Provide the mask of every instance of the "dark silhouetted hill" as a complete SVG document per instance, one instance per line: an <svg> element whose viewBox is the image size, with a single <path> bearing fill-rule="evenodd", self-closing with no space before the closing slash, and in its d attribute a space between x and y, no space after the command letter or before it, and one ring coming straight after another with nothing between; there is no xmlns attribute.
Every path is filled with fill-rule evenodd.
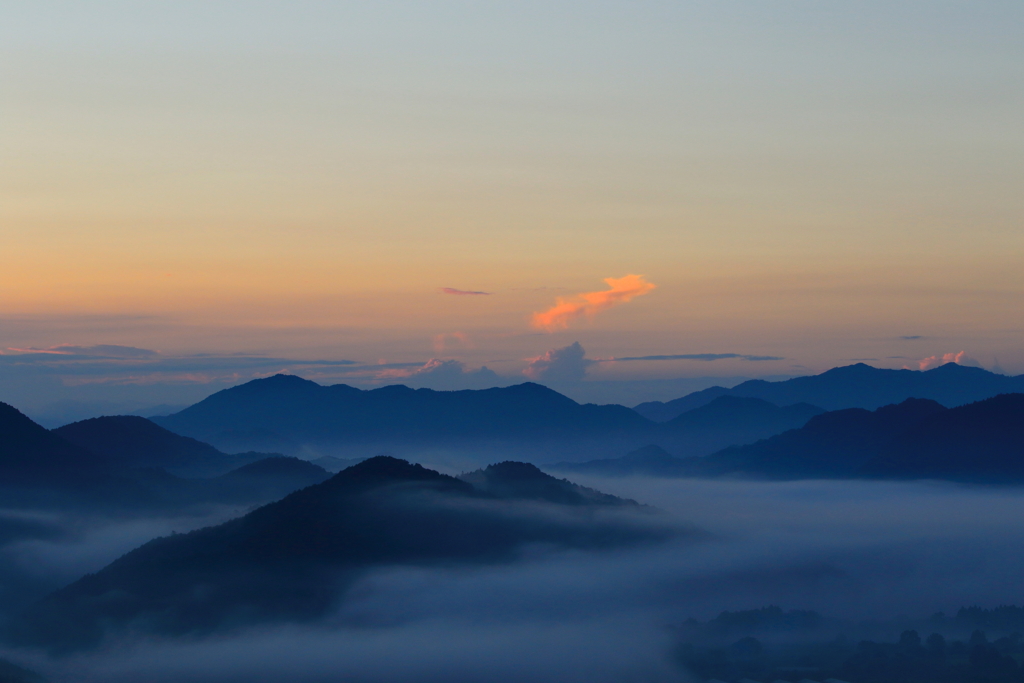
<svg viewBox="0 0 1024 683"><path fill-rule="evenodd" d="M165 634L201 633L271 620L313 620L334 609L352 581L370 567L386 565L442 565L510 562L524 545L542 544L557 548L597 549L664 539L676 531L657 525L651 515L636 515L634 506L616 506L614 514L592 515L589 506L555 504L503 498L468 483L392 457L373 457L326 480L229 522L189 533L156 539L46 598L13 623L10 633L15 642L64 649L98 645L107 629L128 629ZM499 482L509 480L506 466L493 473Z"/></svg>
<svg viewBox="0 0 1024 683"><path fill-rule="evenodd" d="M126 467L137 468L160 468L181 477L208 477L220 475L247 464L266 458L267 453L226 454L206 443L176 434L143 417L133 416L110 416L83 420L52 430L67 441L102 455Z"/></svg>
<svg viewBox="0 0 1024 683"><path fill-rule="evenodd" d="M620 458L595 460L578 463L563 462L546 465L545 469L559 472L608 476L637 476L678 477L686 474L686 459L673 456L657 445L648 445L631 452Z"/></svg>
<svg viewBox="0 0 1024 683"><path fill-rule="evenodd" d="M297 458L284 456L273 456L243 466L224 475L196 483L206 483L214 500L258 500L265 501L278 499L300 489L323 482L331 476L329 472L317 465Z"/></svg>
<svg viewBox="0 0 1024 683"><path fill-rule="evenodd" d="M665 421L723 395L759 398L781 406L804 402L832 411L855 407L871 410L886 405L899 403L909 398L928 398L949 407L953 407L985 399L999 394L1024 392L1024 376L1005 376L977 368L951 363L926 371L880 369L860 363L853 365L834 368L821 374L776 382L750 380L727 390L720 387L714 387L668 402L648 402L636 407L637 412L653 420Z"/></svg>
<svg viewBox="0 0 1024 683"><path fill-rule="evenodd" d="M75 445L45 429L8 404L0 403L0 487L10 490L22 488L41 488L74 491L86 491L107 482L113 474L112 464L108 460L88 450Z"/></svg>
<svg viewBox="0 0 1024 683"><path fill-rule="evenodd" d="M896 435L883 451L864 466L861 475L873 477L921 479L926 478L971 482L998 483L1024 481L1024 394L1005 394L983 401L928 415L909 428Z"/></svg>
<svg viewBox="0 0 1024 683"><path fill-rule="evenodd" d="M812 418L805 426L747 446L731 447L707 457L687 460L685 471L691 476L743 476L777 478L835 478L858 477L896 479L940 479L965 482L1011 483L1024 481L1024 394L1003 395L950 409L927 399L912 399L872 411L853 409L829 412Z"/></svg>

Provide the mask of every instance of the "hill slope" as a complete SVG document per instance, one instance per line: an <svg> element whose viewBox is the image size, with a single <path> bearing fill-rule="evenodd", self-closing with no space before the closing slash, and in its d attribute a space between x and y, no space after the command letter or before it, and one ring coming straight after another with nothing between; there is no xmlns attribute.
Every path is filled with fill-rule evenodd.
<svg viewBox="0 0 1024 683"><path fill-rule="evenodd" d="M103 483L111 476L113 469L109 461L48 431L8 404L0 402L0 486L10 489L25 488L46 488L82 491Z"/></svg>
<svg viewBox="0 0 1024 683"><path fill-rule="evenodd" d="M84 420L63 426L52 431L70 442L104 456L126 467L141 468L160 468L181 477L208 477L224 474L232 470L268 457L267 453L226 454L206 443L176 434L143 417L131 416L108 416Z"/></svg>

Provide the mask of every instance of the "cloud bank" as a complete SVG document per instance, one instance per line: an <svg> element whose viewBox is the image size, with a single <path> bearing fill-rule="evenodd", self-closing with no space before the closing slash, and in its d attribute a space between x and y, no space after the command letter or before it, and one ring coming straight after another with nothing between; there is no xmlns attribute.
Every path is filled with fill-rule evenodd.
<svg viewBox="0 0 1024 683"><path fill-rule="evenodd" d="M524 369L523 374L535 381L550 382L574 382L582 380L588 367L596 361L585 359L585 350L578 341L570 345L562 348L550 350L543 355L529 360L528 366Z"/></svg>
<svg viewBox="0 0 1024 683"><path fill-rule="evenodd" d="M654 284L646 281L642 275L629 274L621 278L607 278L603 281L609 285L609 290L598 291L580 294L573 298L558 297L555 305L545 311L533 313L532 324L535 328L551 331L568 328L571 322L583 316L591 317L604 310L629 301L636 297L641 296L656 288Z"/></svg>

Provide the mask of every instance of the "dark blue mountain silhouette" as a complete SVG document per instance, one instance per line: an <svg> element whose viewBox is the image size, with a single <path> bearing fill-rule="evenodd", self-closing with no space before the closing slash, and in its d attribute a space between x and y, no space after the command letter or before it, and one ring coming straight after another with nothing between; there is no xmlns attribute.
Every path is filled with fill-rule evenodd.
<svg viewBox="0 0 1024 683"><path fill-rule="evenodd" d="M851 477L916 479L931 478L968 482L1011 483L1024 481L1024 394L1009 394L950 409L928 399L908 399L900 404L885 406L872 412L857 408L830 412L814 417L803 428L786 432L755 444L728 448L707 457L687 459L685 469L688 476L746 476L790 479L803 478L844 478Z"/></svg>
<svg viewBox="0 0 1024 683"><path fill-rule="evenodd" d="M207 445L172 434L141 418L102 418L72 425L71 435L93 444L111 446L109 453L97 453L62 437L66 431L49 432L9 405L0 403L0 493L6 506L35 508L68 507L90 511L169 511L204 502L261 504L326 479L329 475L323 468L294 458L270 457L260 453L257 462L251 462L252 456L227 456ZM196 480L180 478L154 466L174 457L186 462L201 463L207 458L218 459L217 468L223 470L223 463L250 463L218 477ZM5 523L0 530L0 540L6 537L46 536L50 530L29 525ZM185 452L160 448L184 443ZM147 451L148 444L155 444L153 451Z"/></svg>
<svg viewBox="0 0 1024 683"><path fill-rule="evenodd" d="M222 391L179 413L154 420L174 432L213 443L226 449L243 444L289 444L292 455L327 451L348 459L395 449L441 445L480 451L484 441L489 453L513 452L517 459L547 460L553 455L580 457L621 453L653 442L677 454L704 455L731 444L751 442L800 425L820 410L806 404L781 409L766 402L728 396L690 417L658 426L624 406L580 404L548 388L530 382L505 388L445 392L396 386L364 391L345 385L325 386L290 375L278 375Z"/></svg>
<svg viewBox="0 0 1024 683"><path fill-rule="evenodd" d="M558 479L546 474L532 464L510 461L504 461L473 472L463 474L458 478L471 484L478 490L501 498L525 500L534 500L565 505L582 506L587 505L638 506L635 501L624 499L575 484L565 479Z"/></svg>
<svg viewBox="0 0 1024 683"><path fill-rule="evenodd" d="M181 477L207 477L220 475L242 466L265 458L273 454L262 453L226 454L206 443L176 434L143 417L131 416L108 416L84 420L55 429L54 433L74 444L105 456L111 460L127 467L138 468L160 468Z"/></svg>
<svg viewBox="0 0 1024 683"><path fill-rule="evenodd" d="M927 371L877 369L862 363L853 365L834 368L818 375L773 382L752 379L731 389L714 387L667 402L648 402L636 406L637 413L656 421L664 421L725 395L759 398L781 406L804 402L830 410L858 407L872 410L882 406L901 402L908 398L929 398L950 408L1005 393L1024 393L1024 375L1012 377L997 374L978 368L949 363Z"/></svg>
<svg viewBox="0 0 1024 683"><path fill-rule="evenodd" d="M488 472L483 490L466 481L382 455L349 468L322 483L304 489L230 522L185 534L156 539L44 599L12 624L10 635L15 642L65 649L97 645L108 628L127 628L166 634L197 633L273 620L301 620L319 617L334 607L352 581L371 566L404 564L423 565L509 562L516 558L521 547L540 543L550 547L594 549L661 540L675 533L625 501L616 506L619 516L596 516L587 511L594 503L573 501L568 505L536 501L537 484L553 478L506 463Z"/></svg>
<svg viewBox="0 0 1024 683"><path fill-rule="evenodd" d="M75 445L45 429L8 404L0 402L0 486L6 489L31 488L61 489L71 491L87 491L105 483L113 476L115 469L111 461L88 450Z"/></svg>
<svg viewBox="0 0 1024 683"><path fill-rule="evenodd" d="M560 438L631 432L649 427L648 421L623 406L581 405L546 387L531 383L502 388L445 392L394 385L365 392L347 385L324 386L290 375L277 375L224 390L172 416L155 419L159 424L177 433L218 444L241 435L259 433L305 443L327 443L390 440L394 441L481 438Z"/></svg>

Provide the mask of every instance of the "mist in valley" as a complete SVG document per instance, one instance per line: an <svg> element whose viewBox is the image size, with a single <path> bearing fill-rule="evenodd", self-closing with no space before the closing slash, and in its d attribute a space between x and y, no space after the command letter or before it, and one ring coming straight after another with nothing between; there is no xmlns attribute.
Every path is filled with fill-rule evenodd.
<svg viewBox="0 0 1024 683"><path fill-rule="evenodd" d="M6 651L4 656L44 673L54 681L406 681L575 681L689 681L675 654L679 629L690 617L704 622L721 612L779 605L785 609L814 610L826 618L810 637L825 640L838 636L898 638L900 619L925 619L936 612L954 613L960 606L1019 604L1024 596L1024 582L1018 570L1024 560L1024 489L971 487L934 483L804 481L777 483L667 479L576 477L577 483L655 506L657 523L704 533L680 533L670 541L602 551L527 547L516 562L484 566L389 567L372 570L352 585L326 617L315 622L243 627L203 637L160 638L121 632L96 650L56 656L28 649ZM9 542L2 550L6 563L26 585L53 585L96 569L151 537L223 520L230 510L218 509L205 518L98 521L79 527L63 519L64 534ZM791 638L792 634L760 634L767 641Z"/></svg>

